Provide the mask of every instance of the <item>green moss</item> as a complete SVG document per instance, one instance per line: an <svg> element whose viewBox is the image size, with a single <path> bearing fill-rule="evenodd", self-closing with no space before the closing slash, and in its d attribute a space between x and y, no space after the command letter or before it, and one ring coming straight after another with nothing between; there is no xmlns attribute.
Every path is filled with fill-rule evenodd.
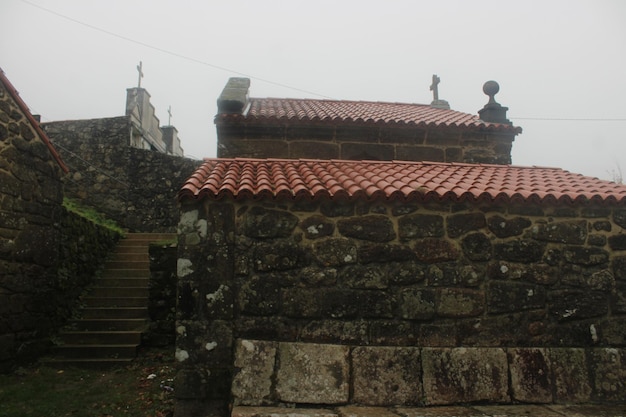
<svg viewBox="0 0 626 417"><path fill-rule="evenodd" d="M64 198L63 205L67 210L89 220L94 223L100 225L117 233L125 237L125 230L120 227L116 222L110 219L107 219L105 215L92 208L83 206L74 200L68 198Z"/></svg>

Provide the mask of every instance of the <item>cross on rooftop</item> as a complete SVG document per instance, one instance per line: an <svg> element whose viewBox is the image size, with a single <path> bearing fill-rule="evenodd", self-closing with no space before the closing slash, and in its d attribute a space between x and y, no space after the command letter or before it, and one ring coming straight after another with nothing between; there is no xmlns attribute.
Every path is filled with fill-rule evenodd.
<svg viewBox="0 0 626 417"><path fill-rule="evenodd" d="M138 88L141 88L141 79L142 79L144 75L142 71L142 61L140 61L139 65L136 67L138 72Z"/></svg>
<svg viewBox="0 0 626 417"><path fill-rule="evenodd" d="M171 126L171 117L172 119L171 104L168 108L168 126Z"/></svg>
<svg viewBox="0 0 626 417"><path fill-rule="evenodd" d="M433 101L435 101L435 102L439 100L438 93L438 85L440 82L440 78L435 74L433 74L432 79L432 83L429 90L433 91Z"/></svg>

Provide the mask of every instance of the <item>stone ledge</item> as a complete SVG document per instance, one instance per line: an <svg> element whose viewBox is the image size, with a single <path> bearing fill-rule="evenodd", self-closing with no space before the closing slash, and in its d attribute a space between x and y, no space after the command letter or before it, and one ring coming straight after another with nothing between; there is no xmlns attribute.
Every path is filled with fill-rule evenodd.
<svg viewBox="0 0 626 417"><path fill-rule="evenodd" d="M573 406L563 405L540 406L536 405L512 405L508 406L494 405L459 407L452 407L446 406L438 407L387 408L354 406L348 407L341 407L331 410L327 409L267 407L233 407L231 417L514 417L523 416L546 417L622 417L626 416L626 406L580 405Z"/></svg>

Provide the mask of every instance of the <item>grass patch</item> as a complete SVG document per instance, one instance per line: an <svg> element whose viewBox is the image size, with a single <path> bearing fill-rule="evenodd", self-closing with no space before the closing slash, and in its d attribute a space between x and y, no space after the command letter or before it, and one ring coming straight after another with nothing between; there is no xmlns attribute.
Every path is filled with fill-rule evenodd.
<svg viewBox="0 0 626 417"><path fill-rule="evenodd" d="M105 215L92 208L83 206L74 200L68 198L64 198L63 205L67 210L87 219L93 222L116 232L125 237L125 230L120 227L115 221L106 218Z"/></svg>
<svg viewBox="0 0 626 417"><path fill-rule="evenodd" d="M174 370L173 352L153 349L141 353L131 365L107 370L94 370L74 368L58 369L43 367L33 367L8 375L0 375L0 416L39 417L43 416L58 417L107 417L128 416L169 417L173 416L174 400L173 386Z"/></svg>

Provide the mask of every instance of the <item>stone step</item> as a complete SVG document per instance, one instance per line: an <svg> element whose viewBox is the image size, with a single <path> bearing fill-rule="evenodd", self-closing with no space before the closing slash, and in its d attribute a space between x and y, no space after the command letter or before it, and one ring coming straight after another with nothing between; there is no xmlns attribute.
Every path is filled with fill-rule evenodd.
<svg viewBox="0 0 626 417"><path fill-rule="evenodd" d="M98 280L97 281L98 287L106 287L110 288L115 287L143 287L148 288L149 284L149 277L142 277L130 275L118 275L120 276L104 277Z"/></svg>
<svg viewBox="0 0 626 417"><path fill-rule="evenodd" d="M147 325L147 320L144 318L134 318L130 319L81 319L73 320L65 327L74 331L133 331L131 330L141 331L145 329Z"/></svg>
<svg viewBox="0 0 626 417"><path fill-rule="evenodd" d="M135 260L124 260L116 258L112 260L107 260L105 263L105 270L110 269L116 269L139 270L144 270L149 271L149 260L133 261Z"/></svg>
<svg viewBox="0 0 626 417"><path fill-rule="evenodd" d="M139 252L130 252L126 251L118 253L115 253L111 260L126 262L149 262L149 255L147 249Z"/></svg>
<svg viewBox="0 0 626 417"><path fill-rule="evenodd" d="M75 359L90 359L113 358L135 358L138 346L135 344L67 344L65 345L56 346L53 350L54 356L58 358Z"/></svg>
<svg viewBox="0 0 626 417"><path fill-rule="evenodd" d="M139 319L148 317L148 311L146 306L142 307L86 307L82 309L82 315L84 319L129 319L134 318Z"/></svg>
<svg viewBox="0 0 626 417"><path fill-rule="evenodd" d="M66 331L59 333L58 338L63 345L87 344L106 345L110 344L117 345L127 345L131 344L138 345L141 343L141 331Z"/></svg>
<svg viewBox="0 0 626 417"><path fill-rule="evenodd" d="M149 278L150 271L146 268L147 269L107 269L103 270L102 274L102 278L131 277L139 277L147 279ZM99 279L96 283L100 283Z"/></svg>
<svg viewBox="0 0 626 417"><path fill-rule="evenodd" d="M148 302L148 297L125 297L121 296L111 297L105 297L87 296L82 299L84 305L88 307L143 307L147 306Z"/></svg>
<svg viewBox="0 0 626 417"><path fill-rule="evenodd" d="M96 358L82 359L74 358L70 359L66 358L56 358L42 358L41 363L46 366L55 369L62 369L72 367L91 369L100 369L98 370L110 369L116 367L124 367L132 363L134 358Z"/></svg>
<svg viewBox="0 0 626 417"><path fill-rule="evenodd" d="M147 286L133 287L117 287L107 286L105 287L92 287L89 293L88 297L132 297L147 298L149 295L149 291Z"/></svg>
<svg viewBox="0 0 626 417"><path fill-rule="evenodd" d="M151 243L169 241L174 241L178 238L176 233L128 233L125 238L119 241L120 244L132 242L141 242L147 245Z"/></svg>

